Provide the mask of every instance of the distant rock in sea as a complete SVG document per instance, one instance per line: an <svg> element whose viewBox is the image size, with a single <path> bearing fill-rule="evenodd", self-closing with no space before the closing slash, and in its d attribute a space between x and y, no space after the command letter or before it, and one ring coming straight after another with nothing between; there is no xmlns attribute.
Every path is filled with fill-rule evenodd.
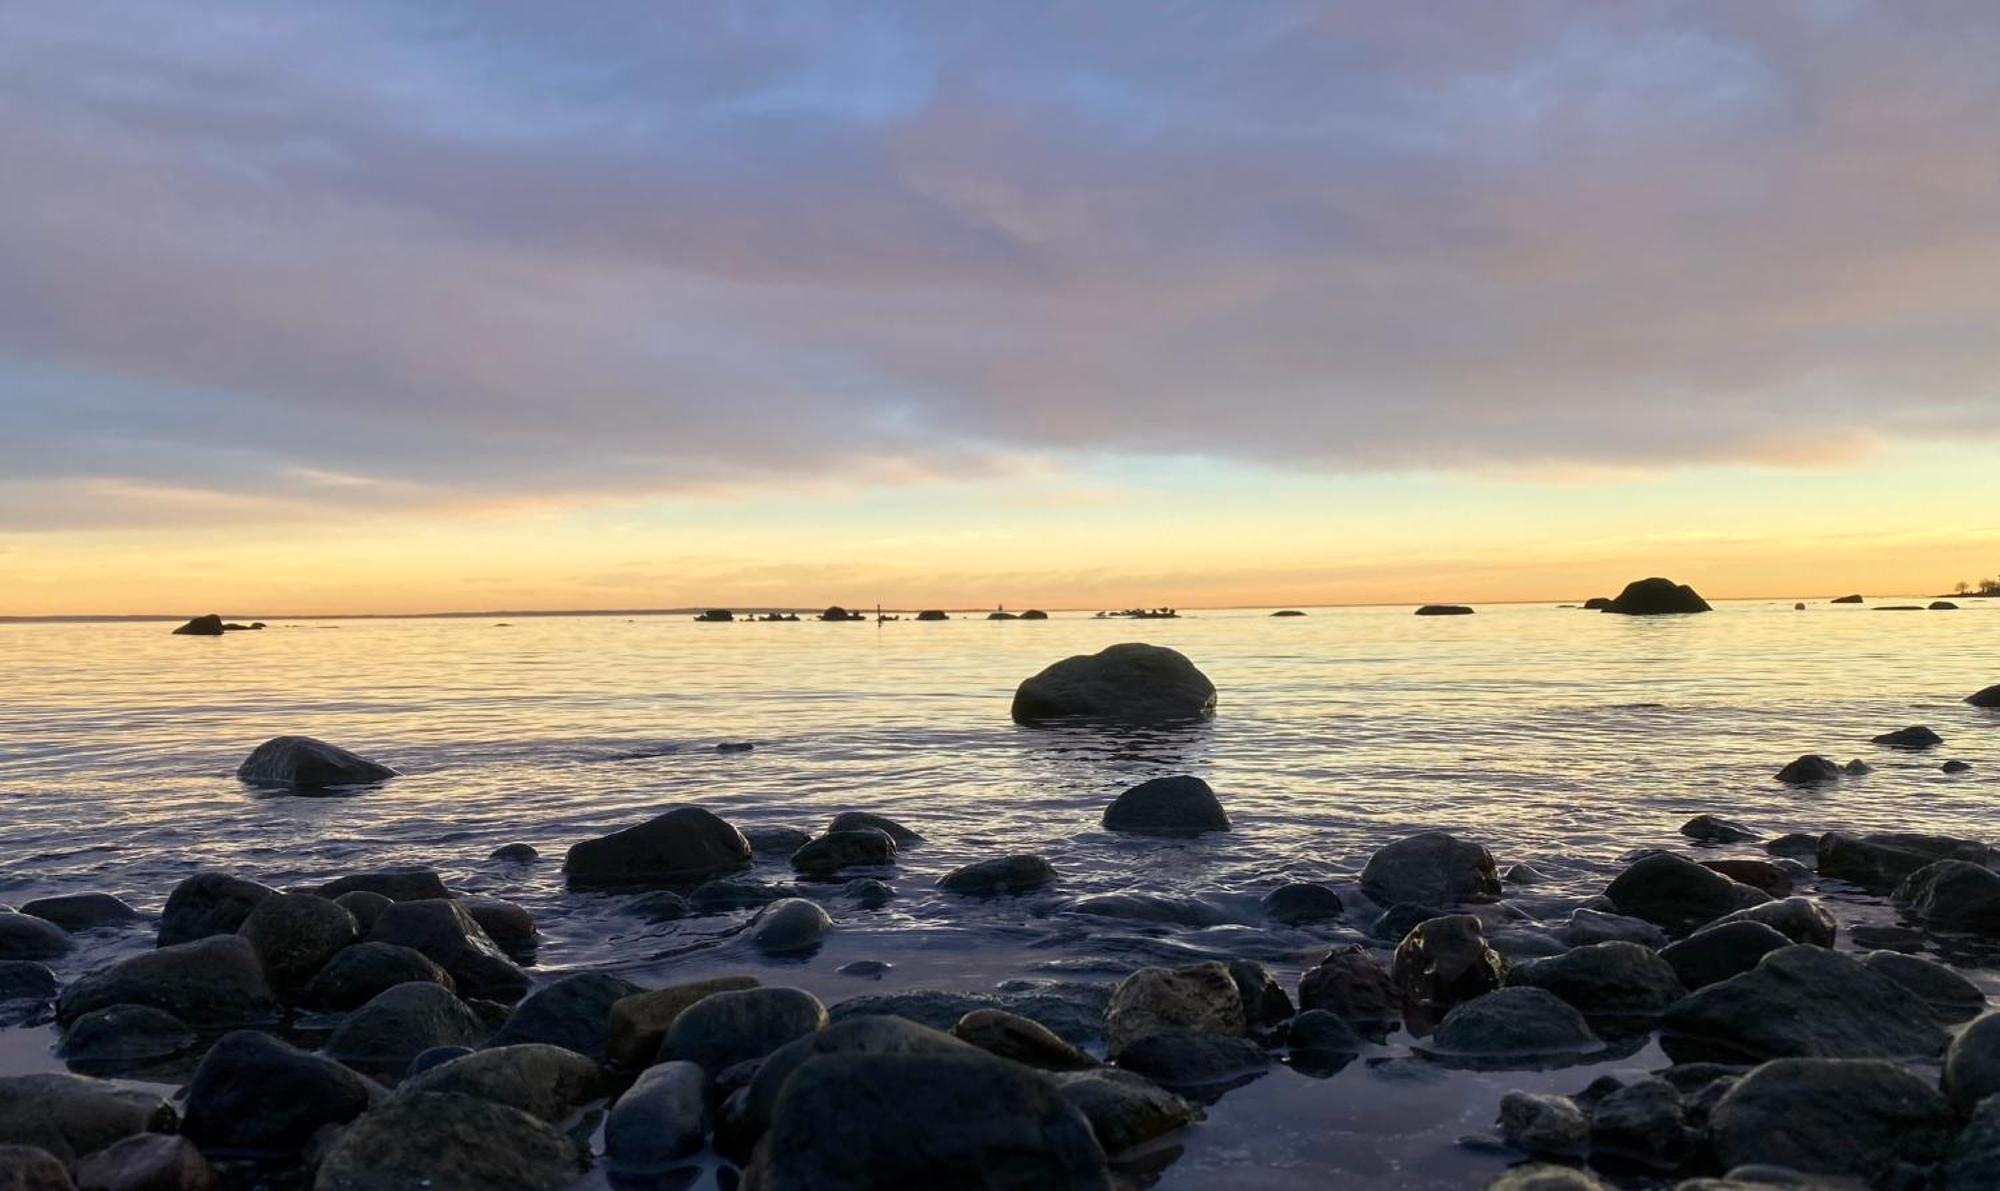
<svg viewBox="0 0 2000 1191"><path fill-rule="evenodd" d="M303 736L280 736L267 741L255 749L239 766L236 775L239 780L252 785L283 787L299 790L319 790L377 783L398 775L394 769L314 738Z"/></svg>
<svg viewBox="0 0 2000 1191"><path fill-rule="evenodd" d="M176 635L221 636L226 630L222 619L217 613L196 617L171 632Z"/></svg>
<svg viewBox="0 0 2000 1191"><path fill-rule="evenodd" d="M1025 620L1046 620L1049 618L1047 612L1036 609L1030 609L1020 613L1020 619Z"/></svg>
<svg viewBox="0 0 2000 1191"><path fill-rule="evenodd" d="M1928 610L1959 610L1959 605L1953 602L1944 600L1938 600L1928 604Z"/></svg>
<svg viewBox="0 0 2000 1191"><path fill-rule="evenodd" d="M1983 689L1965 698L1964 702L1975 707L1984 708L2000 708L2000 683Z"/></svg>
<svg viewBox="0 0 2000 1191"><path fill-rule="evenodd" d="M996 611L988 614L986 619L990 621L1009 621L1019 619L1018 615L1002 611Z"/></svg>
<svg viewBox="0 0 2000 1191"><path fill-rule="evenodd" d="M1613 602L1609 597L1593 597L1586 600L1581 606L1583 610L1607 611L1611 609Z"/></svg>
<svg viewBox="0 0 2000 1191"><path fill-rule="evenodd" d="M851 611L841 606L835 605L826 608L818 617L821 621L831 622L850 621L862 621L867 619L865 615L856 611Z"/></svg>
<svg viewBox="0 0 2000 1191"><path fill-rule="evenodd" d="M1628 615L1651 615L1704 613L1712 610L1710 605L1688 585L1675 583L1667 578L1651 577L1630 583L1615 600L1610 601L1603 611Z"/></svg>
<svg viewBox="0 0 2000 1191"><path fill-rule="evenodd" d="M1864 603L1863 595L1857 594L1850 594L1845 596L1834 598L1828 602L1835 604L1854 604L1856 605Z"/></svg>
<svg viewBox="0 0 2000 1191"><path fill-rule="evenodd" d="M1439 605L1433 604L1419 607L1414 614L1420 616L1445 616L1470 615L1474 613L1474 609L1468 606L1456 605Z"/></svg>
<svg viewBox="0 0 2000 1191"><path fill-rule="evenodd" d="M1273 617L1302 617L1307 614L1300 610L1293 609L1277 610L1270 614Z"/></svg>
<svg viewBox="0 0 2000 1191"><path fill-rule="evenodd" d="M1124 643L1111 646L1093 655L1077 655L1058 662L1019 684L1010 711L1016 723L1029 724L1064 718L1096 719L1134 723L1200 719L1214 713L1216 693L1213 683L1181 653L1168 648L1139 643Z"/></svg>
<svg viewBox="0 0 2000 1191"><path fill-rule="evenodd" d="M698 622L707 623L721 623L732 622L736 619L732 610L722 609L709 609L697 615L693 619Z"/></svg>
<svg viewBox="0 0 2000 1191"><path fill-rule="evenodd" d="M1887 605L1877 606L1872 610L1897 612L1908 611L1917 611L1926 610L1923 605L1909 604L1901 604L1897 605Z"/></svg>
<svg viewBox="0 0 2000 1191"><path fill-rule="evenodd" d="M918 621L929 622L945 621L951 619L944 611L935 609L923 610L914 618Z"/></svg>

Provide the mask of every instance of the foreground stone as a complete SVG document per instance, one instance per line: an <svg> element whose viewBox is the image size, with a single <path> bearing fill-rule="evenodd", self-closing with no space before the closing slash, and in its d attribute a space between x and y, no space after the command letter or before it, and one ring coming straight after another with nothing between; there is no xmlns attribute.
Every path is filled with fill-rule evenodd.
<svg viewBox="0 0 2000 1191"><path fill-rule="evenodd" d="M1944 1099L1924 1081L1895 1064L1878 1060L1834 1059L1785 1059L1762 1065L1734 1085L1709 1113L1713 1144L1724 1166L1768 1163L1806 1173L1856 1178L1875 1185L1887 1184L1901 1163L1927 1168L1941 1157L1951 1129Z"/></svg>
<svg viewBox="0 0 2000 1191"><path fill-rule="evenodd" d="M1017 854L972 863L956 869L939 879L938 885L949 892L970 896L992 896L1030 892L1052 883L1056 876L1055 870L1043 857L1030 854Z"/></svg>
<svg viewBox="0 0 2000 1191"><path fill-rule="evenodd" d="M501 1186L522 1191L556 1191L577 1179L585 1162L575 1143L553 1127L519 1110L471 1096L429 1092L398 1097L359 1118L329 1147L313 1185L317 1191L382 1191L386 1188L425 1188L429 1191L484 1191Z"/></svg>
<svg viewBox="0 0 2000 1191"><path fill-rule="evenodd" d="M559 1124L584 1105L604 1097L609 1089L598 1064L582 1055L558 1046L536 1043L491 1046L449 1060L409 1077L397 1090L398 1097L423 1093L450 1093L467 1095L515 1109L552 1124Z"/></svg>
<svg viewBox="0 0 2000 1191"><path fill-rule="evenodd" d="M1228 816L1208 783L1199 777L1180 775L1152 779L1125 790L1104 811L1101 822L1107 830L1144 835L1176 837L1231 830Z"/></svg>
<svg viewBox="0 0 2000 1191"><path fill-rule="evenodd" d="M305 1008L339 1012L354 1010L394 986L412 982L429 982L455 992L456 986L449 974L424 954L412 948L382 942L364 942L342 949L326 963L301 993L298 1002Z"/></svg>
<svg viewBox="0 0 2000 1191"><path fill-rule="evenodd" d="M629 1070L646 1067L653 1063L673 1024L684 1010L698 1001L714 993L755 988L759 982L750 976L724 976L637 993L618 1000L610 1009L607 1021L606 1057L613 1066Z"/></svg>
<svg viewBox="0 0 2000 1191"><path fill-rule="evenodd" d="M1508 986L1527 986L1546 990L1590 1017L1647 1018L1657 1016L1686 993L1675 968L1659 954L1637 943L1614 941L1576 948L1564 954L1515 966L1505 976Z"/></svg>
<svg viewBox="0 0 2000 1191"><path fill-rule="evenodd" d="M1939 1175L1938 1184L1946 1191L1983 1191L2000 1185L2000 1097L1989 1097L1978 1105L1965 1127L1952 1142Z"/></svg>
<svg viewBox="0 0 2000 1191"><path fill-rule="evenodd" d="M644 991L631 982L607 973L587 972L566 976L539 989L520 1003L488 1044L500 1048L535 1042L565 1049L600 1063L606 1060L612 1010L619 1002Z"/></svg>
<svg viewBox="0 0 2000 1191"><path fill-rule="evenodd" d="M377 783L398 775L394 769L314 738L302 736L279 736L259 745L241 764L236 773L238 780L249 784L306 791L338 788Z"/></svg>
<svg viewBox="0 0 2000 1191"><path fill-rule="evenodd" d="M1843 880L1881 893L1892 889L1914 872L1938 860L1953 859L1984 865L1992 860L1992 850L1978 841L1908 832L1878 833L1862 836L1830 831L1821 837L1816 858L1819 875Z"/></svg>
<svg viewBox="0 0 2000 1191"><path fill-rule="evenodd" d="M1971 1111L1980 1101L2000 1091L2000 1014L1987 1014L1974 1021L1953 1040L1946 1055L1941 1083L1954 1108L1962 1113Z"/></svg>
<svg viewBox="0 0 2000 1191"><path fill-rule="evenodd" d="M900 848L922 843L925 839L920 833L889 817L865 811L846 811L835 815L826 828L827 833L865 829L879 830L889 835Z"/></svg>
<svg viewBox="0 0 2000 1191"><path fill-rule="evenodd" d="M260 902L237 931L253 948L274 992L285 1002L295 1001L311 980L337 952L359 941L359 927L352 914L328 898L307 894L280 894Z"/></svg>
<svg viewBox="0 0 2000 1191"><path fill-rule="evenodd" d="M438 1046L476 1046L486 1030L478 1016L454 995L435 983L400 984L383 992L349 1015L329 1036L323 1053L361 1072L393 1082L407 1070L412 1060L425 1051Z"/></svg>
<svg viewBox="0 0 2000 1191"><path fill-rule="evenodd" d="M1033 1020L999 1009L980 1009L967 1014L954 1025L952 1035L993 1055L1046 1071L1075 1071L1096 1067L1096 1061Z"/></svg>
<svg viewBox="0 0 2000 1191"><path fill-rule="evenodd" d="M83 1155L96 1152L128 1136L172 1129L175 1119L174 1110L157 1095L82 1076L52 1073L0 1076L0 1143L35 1147L47 1151L68 1167Z"/></svg>
<svg viewBox="0 0 2000 1191"><path fill-rule="evenodd" d="M214 1191L222 1185L215 1171L195 1145L184 1137L150 1133L130 1136L78 1161L75 1180L80 1191Z"/></svg>
<svg viewBox="0 0 2000 1191"><path fill-rule="evenodd" d="M76 1191L64 1164L53 1155L39 1148L0 1143L0 1189L7 1191Z"/></svg>
<svg viewBox="0 0 2000 1191"><path fill-rule="evenodd" d="M1566 1155L1580 1151L1589 1140L1592 1124L1575 1102L1564 1096L1535 1094L1511 1090L1503 1096L1499 1108L1498 1124L1503 1138L1510 1144L1528 1153Z"/></svg>
<svg viewBox="0 0 2000 1191"><path fill-rule="evenodd" d="M606 1156L614 1169L626 1173L658 1173L702 1150L709 1130L706 1074L694 1062L672 1061L649 1068L619 1100L611 1112L605 1130Z"/></svg>
<svg viewBox="0 0 2000 1191"><path fill-rule="evenodd" d="M194 941L211 935L234 934L258 904L279 892L260 883L217 872L199 872L178 884L171 892L164 907L157 942L162 948Z"/></svg>
<svg viewBox="0 0 2000 1191"><path fill-rule="evenodd" d="M1661 852L1640 858L1612 881L1605 891L1619 913L1654 922L1672 935L1684 935L1731 912L1770 900L1767 894L1740 883L1677 854Z"/></svg>
<svg viewBox="0 0 2000 1191"><path fill-rule="evenodd" d="M1099 1068L1057 1076L1059 1094L1083 1114L1105 1153L1113 1156L1171 1133L1201 1119L1202 1112L1194 1103L1162 1088L1137 1073L1111 1068Z"/></svg>
<svg viewBox="0 0 2000 1191"><path fill-rule="evenodd" d="M1982 866L1959 860L1939 860L1916 871L1895 888L1891 901L1928 927L1990 935L2000 934L2000 874Z"/></svg>
<svg viewBox="0 0 2000 1191"><path fill-rule="evenodd" d="M1330 952L1318 965L1302 975L1298 995L1299 1009L1329 1011L1367 1034L1386 1032L1401 1021L1400 1000L1392 977L1368 949L1357 944Z"/></svg>
<svg viewBox="0 0 2000 1191"><path fill-rule="evenodd" d="M314 890L321 897L335 899L354 893L368 893L386 898L392 902L447 899L453 897L437 870L415 866L383 869L345 875L325 883Z"/></svg>
<svg viewBox="0 0 2000 1191"><path fill-rule="evenodd" d="M661 1056L694 1061L713 1076L737 1063L764 1057L787 1043L824 1029L828 1023L827 1011L818 999L802 989L782 987L758 988L713 993L682 1010L669 1030Z"/></svg>
<svg viewBox="0 0 2000 1191"><path fill-rule="evenodd" d="M1494 861L1486 847L1442 831L1431 831L1394 842L1373 853L1360 876L1361 892L1383 907L1403 903L1447 907L1466 901L1486 901L1499 897L1502 891Z"/></svg>
<svg viewBox="0 0 2000 1191"><path fill-rule="evenodd" d="M71 951L73 945L67 933L60 927L39 917L15 913L0 914L0 960L17 961L39 961L60 959Z"/></svg>
<svg viewBox="0 0 2000 1191"><path fill-rule="evenodd" d="M304 1149L321 1127L349 1122L366 1110L382 1090L338 1062L301 1052L263 1032L245 1030L226 1035L210 1048L187 1085L182 1134L206 1151L241 1156L287 1155Z"/></svg>
<svg viewBox="0 0 2000 1191"><path fill-rule="evenodd" d="M198 1038L180 1018L157 1009L136 1005L117 1005L83 1014L70 1025L62 1040L60 1052L71 1068L83 1073L110 1076L124 1074L153 1061L177 1055L191 1048Z"/></svg>
<svg viewBox="0 0 2000 1191"><path fill-rule="evenodd" d="M753 857L749 843L734 827L700 806L681 805L638 825L571 846L566 856L563 870L573 888L689 886L748 867Z"/></svg>
<svg viewBox="0 0 2000 1191"><path fill-rule="evenodd" d="M368 934L367 941L407 947L424 954L449 973L461 996L511 1003L520 999L531 985L528 977L513 963L463 906L453 899L424 899L398 902L382 910Z"/></svg>
<svg viewBox="0 0 2000 1191"><path fill-rule="evenodd" d="M1227 966L1217 960L1180 969L1145 968L1125 978L1114 991L1105 1017L1108 1052L1114 1059L1135 1042L1151 1034L1182 1030L1241 1037L1246 1029L1244 1007L1238 988Z"/></svg>
<svg viewBox="0 0 2000 1191"><path fill-rule="evenodd" d="M116 1005L139 1005L164 1011L195 1027L224 1027L273 1021L282 1009L266 980L254 950L246 940L232 935L211 937L134 956L103 970L76 980L62 990L55 1009L58 1022L66 1026L86 1013Z"/></svg>
<svg viewBox="0 0 2000 1191"><path fill-rule="evenodd" d="M1902 1058L1934 1056L1944 1049L1949 1035L1898 983L1845 955L1819 947L1795 945L1768 954L1750 971L1698 990L1669 1009L1662 1019L1663 1044L1672 1056L1754 1062L1774 1058Z"/></svg>
<svg viewBox="0 0 2000 1191"><path fill-rule="evenodd" d="M1051 665L1018 686L1010 713L1016 723L1029 724L1072 718L1140 723L1198 719L1213 715L1217 693L1212 682L1183 655L1173 649L1137 643L1113 645L1096 654L1074 656Z"/></svg>

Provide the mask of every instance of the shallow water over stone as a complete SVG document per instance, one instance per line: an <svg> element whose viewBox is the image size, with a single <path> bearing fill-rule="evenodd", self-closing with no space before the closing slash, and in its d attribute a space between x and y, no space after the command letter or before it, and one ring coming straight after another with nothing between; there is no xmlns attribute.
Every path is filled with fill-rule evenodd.
<svg viewBox="0 0 2000 1191"><path fill-rule="evenodd" d="M434 865L456 890L517 900L539 920L539 975L603 967L650 985L729 969L811 989L827 1000L922 986L981 991L1018 979L1113 980L1139 965L1247 955L1269 965L1288 989L1331 943L1358 940L1367 918L1293 928L1271 924L1256 901L1284 881L1330 881L1347 892L1373 849L1418 829L1450 828L1547 877L1519 894L1529 914L1558 922L1639 847L1694 848L1675 829L1701 811L1741 821L1762 833L1901 828L2000 839L2000 714L1959 701L2000 677L2000 603L1910 617L1787 602L1721 604L1710 616L1637 619L1542 606L1488 607L1471 616L1415 618L1408 608L1317 610L1302 618L1220 611L1142 623L1061 616L1038 622L696 624L683 617L293 622L220 638L174 637L157 624L0 626L0 901L103 889L154 915L173 884L199 867L221 868L282 887L393 864ZM1599 1071L1663 1067L1655 1047L1607 1064L1549 1073L1467 1073L1409 1061L1406 1037L1322 1080L1280 1068L1214 1105L1160 1185L1209 1186L1258 1170L1257 1186L1320 1186L1337 1169L1350 1185L1476 1185L1508 1159L1454 1143L1486 1128L1505 1089L1576 1091ZM844 809L885 813L924 834L889 866L804 886L835 918L823 948L804 957L768 958L729 932L753 911L652 923L625 910L634 893L567 893L559 869L567 845L696 801L740 826L818 829ZM1215 721L1166 731L1019 728L1007 716L1014 684L1061 657L1136 638L1182 650L1217 683ZM317 736L398 768L405 776L360 792L309 798L247 789L232 774L254 745L286 732ZM1115 836L1100 827L1102 808L1129 784L1183 771L1211 782L1235 830L1191 839ZM1022 897L975 901L940 893L935 879L972 859L1038 851L1059 871L1054 888ZM1127 891L1201 900L1188 926L1069 913L1075 898ZM56 970L66 980L153 941L146 924L90 932ZM1867 759L1874 772L1814 788L1775 783L1777 767L1805 752ZM1883 900L1830 884L1802 891L1828 902L1844 928L1897 921ZM1874 735L1920 722L1943 734L1943 747L1911 754L1869 744ZM0 1071L47 1065L32 1031L0 1034ZM839 890L854 875L881 875L898 895L865 910ZM1983 947L1947 955L1989 991L2000 987ZM493 848L521 841L542 851L534 864L487 861ZM760 858L750 878L791 883L783 855ZM857 959L890 963L878 979L839 973ZM1750 844L1700 849L1704 857L1763 855Z"/></svg>

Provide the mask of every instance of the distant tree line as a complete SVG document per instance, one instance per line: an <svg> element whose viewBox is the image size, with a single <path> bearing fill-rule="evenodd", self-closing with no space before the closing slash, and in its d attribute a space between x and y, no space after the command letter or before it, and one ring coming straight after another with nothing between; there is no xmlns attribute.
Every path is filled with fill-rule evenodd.
<svg viewBox="0 0 2000 1191"><path fill-rule="evenodd" d="M1979 580L1975 583L1966 581L1958 581L1955 590L1958 595L2000 596L2000 577Z"/></svg>

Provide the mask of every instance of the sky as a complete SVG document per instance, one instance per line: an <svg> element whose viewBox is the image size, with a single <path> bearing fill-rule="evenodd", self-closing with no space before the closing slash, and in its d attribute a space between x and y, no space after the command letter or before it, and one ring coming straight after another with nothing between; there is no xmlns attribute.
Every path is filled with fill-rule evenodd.
<svg viewBox="0 0 2000 1191"><path fill-rule="evenodd" d="M1578 599L1663 573L1716 597L1935 592L2000 571L2000 157L2000 4L1952 2L1136 3L184 3L0 0L0 614L383 612L706 605L1100 606Z"/></svg>

